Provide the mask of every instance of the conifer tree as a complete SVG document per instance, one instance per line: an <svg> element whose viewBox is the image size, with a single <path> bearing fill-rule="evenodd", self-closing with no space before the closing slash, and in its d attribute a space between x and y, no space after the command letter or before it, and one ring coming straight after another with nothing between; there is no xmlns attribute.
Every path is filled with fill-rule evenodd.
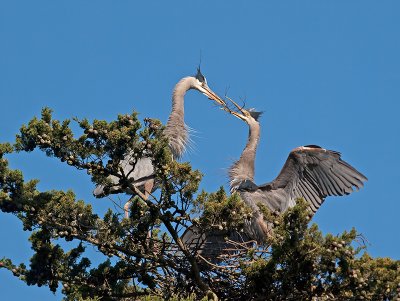
<svg viewBox="0 0 400 301"><path fill-rule="evenodd" d="M61 288L66 300L207 300L400 300L400 262L389 258L372 258L366 253L363 238L353 229L340 235L323 235L315 224L310 225L305 201L299 200L298 205L279 217L262 208L268 222L274 224L274 233L263 245L247 242L229 241L231 231L240 233L245 219L251 218L251 210L245 206L237 194L228 196L222 188L215 193L197 192L202 175L188 164L173 161L166 139L162 135L163 126L159 121L147 119L142 126L135 113L118 116L117 120L110 122L99 120L74 119L81 129L79 133L72 132L70 120L59 121L53 118L50 108L44 108L40 118L34 118L21 128L14 142L0 144L0 208L3 214L14 214L21 222L22 230L31 232L30 241L34 253L28 265L15 263L9 258L0 258L0 268L4 268L28 285L46 286L54 292ZM90 200L77 200L73 191L41 191L37 189L38 180L25 181L22 171L9 168L7 155L12 153L31 152L36 149L43 151L47 156L57 158L61 163L86 172L94 184L112 185L106 178L110 175L117 176L121 185L137 193L128 218L112 204L103 217L93 211ZM146 199L120 170L119 162L129 150L132 154L132 167L142 156L150 156L154 165L158 191ZM186 245L181 238L184 231L193 224L205 233L221 232L230 248L215 260L206 257L202 251ZM86 251L92 245L100 251L102 262L95 266Z"/></svg>

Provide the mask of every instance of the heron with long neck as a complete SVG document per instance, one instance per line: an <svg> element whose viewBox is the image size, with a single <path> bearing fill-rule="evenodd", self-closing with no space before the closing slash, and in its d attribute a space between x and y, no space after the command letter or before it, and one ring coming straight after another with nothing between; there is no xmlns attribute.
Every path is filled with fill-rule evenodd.
<svg viewBox="0 0 400 301"><path fill-rule="evenodd" d="M210 99L220 104L224 104L220 97L209 88L205 77L198 68L196 75L183 78L176 84L172 94L172 109L163 133L165 137L169 139L169 146L174 159L179 159L185 151L189 141L188 129L184 119L184 99L186 92L192 89L196 90L200 92ZM151 158L147 157L143 157L132 166L132 152L129 152L120 163L120 166L123 170L123 174L128 176L129 181L138 189L143 193L146 199L149 197L150 193L156 189L155 181L154 168ZM134 192L127 188L123 188L120 183L120 177L114 176L109 176L109 181L113 184L110 186L98 185L93 192L95 197L103 197L109 194L113 194L123 192L134 194ZM129 217L129 205L132 198L124 205L125 217Z"/></svg>
<svg viewBox="0 0 400 301"><path fill-rule="evenodd" d="M257 148L260 138L260 126L258 119L261 115L261 113L254 110L245 110L241 108L241 114L236 114L237 117L243 120L248 124L249 130L248 139L245 147L240 157L229 169L230 191L233 193L238 191L247 185L253 185L255 172L255 160ZM253 215L250 221L245 221L244 226L244 233L251 239L253 239L259 242L263 241L264 237L268 236L272 228L269 224L265 222L263 216L257 203L253 202L245 202L253 210ZM274 209L269 206L267 205L269 209Z"/></svg>
<svg viewBox="0 0 400 301"><path fill-rule="evenodd" d="M253 216L250 221L245 223L244 232L251 238L261 243L271 234L272 226L265 221L258 205L264 205L272 211L279 214L294 206L298 198L304 198L307 202L312 215L316 212L328 196L341 196L353 193L353 188L360 189L367 178L348 163L342 160L339 152L324 149L316 145L299 146L291 151L279 175L271 182L258 186L254 182L254 163L260 135L259 112L244 109L231 100L239 111L227 110L232 114L247 123L249 127L249 133L248 140L239 160L230 167L229 174L231 192L239 193L244 202L253 210Z"/></svg>
<svg viewBox="0 0 400 301"><path fill-rule="evenodd" d="M228 254L232 252L232 245L225 240L226 236L229 240L241 243L251 240L255 240L259 233L266 233L270 227L265 223L261 214L259 208L256 204L247 203L251 208L253 212L253 216L250 221L245 220L244 229L244 233L241 233L227 229L227 231L218 231L216 230L205 233L199 228L195 226L189 227L182 236L182 240L192 249L197 249L201 255L213 261L218 261L218 257L222 254ZM247 142L239 160L234 163L229 170L230 186L232 193L236 191L243 183L254 182L254 175L255 171L254 162L260 135L260 126L257 120L262 113L251 110L248 111L242 108L240 113L233 110L225 104L220 108L247 122L249 126L249 133Z"/></svg>

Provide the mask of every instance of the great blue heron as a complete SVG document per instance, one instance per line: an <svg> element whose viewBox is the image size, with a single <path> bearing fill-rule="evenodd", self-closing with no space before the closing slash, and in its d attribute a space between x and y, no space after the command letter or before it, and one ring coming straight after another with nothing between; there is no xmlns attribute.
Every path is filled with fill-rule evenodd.
<svg viewBox="0 0 400 301"><path fill-rule="evenodd" d="M205 77L198 68L196 75L182 78L176 85L173 91L172 98L172 109L163 133L168 139L170 148L174 159L179 159L184 153L189 140L188 130L184 120L184 96L189 89L194 89L202 93L210 99L215 101L220 104L225 103L209 88ZM132 184L144 194L145 198L148 198L149 194L155 190L154 179L154 167L151 158L144 157L137 161L134 167L129 163L132 161L132 153L128 153L120 163L124 174L128 176ZM120 178L116 176L109 176L112 186L106 190L104 185L98 185L93 192L95 197L103 197L109 194L115 193L126 192L131 194L135 194L128 189L124 189L119 183ZM124 205L125 217L129 217L129 204L131 199Z"/></svg>
<svg viewBox="0 0 400 301"><path fill-rule="evenodd" d="M249 127L249 134L247 143L239 159L229 169L230 186L231 192L238 192L245 203L253 209L253 217L245 226L244 231L249 237L260 243L270 234L271 226L265 222L258 204L264 205L274 212L281 213L294 206L298 198L306 199L312 215L317 211L327 196L340 196L347 195L353 192L354 186L357 190L362 187L367 178L348 163L342 160L339 152L324 149L316 145L309 145L297 147L291 151L279 175L271 182L258 186L254 182L254 163L260 135L259 112L244 109L232 101L239 111L230 110L229 112L247 123Z"/></svg>

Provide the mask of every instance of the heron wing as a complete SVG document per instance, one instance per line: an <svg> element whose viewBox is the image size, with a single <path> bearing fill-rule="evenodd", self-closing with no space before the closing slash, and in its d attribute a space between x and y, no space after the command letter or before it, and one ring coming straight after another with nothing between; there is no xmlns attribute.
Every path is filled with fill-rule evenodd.
<svg viewBox="0 0 400 301"><path fill-rule="evenodd" d="M339 152L324 149L315 145L310 145L297 148L291 151L281 171L275 180L270 183L259 186L259 189L264 190L266 194L277 189L283 189L293 198L304 198L309 204L311 210L314 214L321 205L327 196L338 196L347 195L353 192L353 188L359 189L363 186L363 182L368 179L348 163L342 160Z"/></svg>

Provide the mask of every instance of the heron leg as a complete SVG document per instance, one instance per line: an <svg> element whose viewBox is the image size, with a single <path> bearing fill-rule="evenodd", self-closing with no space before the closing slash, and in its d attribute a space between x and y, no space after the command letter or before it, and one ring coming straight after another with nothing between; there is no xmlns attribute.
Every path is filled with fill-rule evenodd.
<svg viewBox="0 0 400 301"><path fill-rule="evenodd" d="M144 184L144 190L145 200L147 200L150 195L151 191L152 192L154 185L154 179L151 179L147 181Z"/></svg>
<svg viewBox="0 0 400 301"><path fill-rule="evenodd" d="M144 183L144 193L146 200L147 200L151 193L153 189L154 185L154 179L150 179ZM151 237L151 231L149 230L147 234L147 238L150 239Z"/></svg>
<svg viewBox="0 0 400 301"><path fill-rule="evenodd" d="M265 236L265 238L271 237L271 236L273 233L273 227L269 224L265 222L263 217L261 214L261 216L257 218L257 222L261 228Z"/></svg>
<svg viewBox="0 0 400 301"><path fill-rule="evenodd" d="M151 193L154 186L154 179L150 179L144 183L144 193L145 199L143 200L147 200ZM125 218L129 218L129 209L133 200L135 196L133 196L125 203L124 208L124 214Z"/></svg>
<svg viewBox="0 0 400 301"><path fill-rule="evenodd" d="M124 214L125 218L129 218L129 209L132 201L135 196L133 196L125 203L124 208Z"/></svg>

